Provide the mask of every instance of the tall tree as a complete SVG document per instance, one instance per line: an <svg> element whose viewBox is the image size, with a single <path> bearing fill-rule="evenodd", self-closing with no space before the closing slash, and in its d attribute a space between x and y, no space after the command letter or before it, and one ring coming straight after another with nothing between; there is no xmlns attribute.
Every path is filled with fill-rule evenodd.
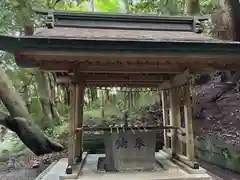
<svg viewBox="0 0 240 180"><path fill-rule="evenodd" d="M240 1L238 0L227 0L228 5L231 13L230 13L232 21L232 25L233 33L232 31L233 40L238 41L240 41Z"/></svg>
<svg viewBox="0 0 240 180"><path fill-rule="evenodd" d="M46 153L57 152L63 150L63 147L59 144L51 140L46 136L43 133L32 121L26 106L24 102L18 93L14 89L10 79L7 76L2 68L0 68L0 98L3 103L8 111L10 115L0 112L0 124L8 128L16 133L25 145L37 155L41 155Z"/></svg>
<svg viewBox="0 0 240 180"><path fill-rule="evenodd" d="M46 136L43 133L33 122L25 103L22 99L20 95L13 87L14 87L11 81L6 74L0 66L0 98L7 110L8 110L9 114L6 114L2 112L0 114L0 124L8 128L16 133L25 145L37 155L48 153L55 152L63 150L63 146L51 140ZM9 6L9 4L3 4L11 11L15 21L10 21L14 27L17 23L25 25L22 28L26 34L33 34L33 23L31 20L31 13L30 15L31 8L31 4L27 1L10 1L14 7ZM16 32L22 29L20 26L16 26L20 28L17 30L15 29Z"/></svg>
<svg viewBox="0 0 240 180"><path fill-rule="evenodd" d="M200 7L199 0L185 0L185 14L192 15L199 14L200 10Z"/></svg>
<svg viewBox="0 0 240 180"><path fill-rule="evenodd" d="M212 36L213 36L219 39L226 40L233 40L233 32L232 23L231 10L227 1L225 0L217 0L215 6L215 12L213 12L212 17L213 28L212 31Z"/></svg>

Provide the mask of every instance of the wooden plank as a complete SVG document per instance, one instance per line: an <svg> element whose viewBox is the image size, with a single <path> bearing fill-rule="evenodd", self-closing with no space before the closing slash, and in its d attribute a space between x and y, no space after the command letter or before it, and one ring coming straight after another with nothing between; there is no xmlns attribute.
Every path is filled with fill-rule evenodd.
<svg viewBox="0 0 240 180"><path fill-rule="evenodd" d="M170 80L166 81L161 84L160 84L159 88L162 89L168 89L178 87L189 83L189 79L190 75L189 69L187 70L186 70L182 73L175 76Z"/></svg>
<svg viewBox="0 0 240 180"><path fill-rule="evenodd" d="M83 117L84 99L84 94L85 88L84 83L81 83L76 85L76 109L75 114L76 124L76 128L81 128L83 124ZM76 133L76 144L75 151L76 161L79 162L82 160L83 144L83 135L82 131L80 131Z"/></svg>
<svg viewBox="0 0 240 180"><path fill-rule="evenodd" d="M191 100L190 97L190 88L188 85L184 87L185 100L184 107L185 121L186 137L187 153L187 157L190 161L194 160L194 142L193 133L192 116Z"/></svg>

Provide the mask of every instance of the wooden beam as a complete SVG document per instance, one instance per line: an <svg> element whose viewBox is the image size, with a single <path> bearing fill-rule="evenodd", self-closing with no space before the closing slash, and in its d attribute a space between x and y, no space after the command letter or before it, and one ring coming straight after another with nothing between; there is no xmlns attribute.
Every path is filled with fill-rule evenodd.
<svg viewBox="0 0 240 180"><path fill-rule="evenodd" d="M155 83L151 83L137 82L132 82L128 83L124 82L115 82L111 81L113 82L85 82L85 87L120 87L137 88L156 88L159 86ZM66 84L67 83L63 83L61 84ZM60 84L62 83L58 83Z"/></svg>
<svg viewBox="0 0 240 180"><path fill-rule="evenodd" d="M153 82L166 80L173 76L166 74L149 74L135 73L137 74L130 73L132 74L124 73L90 73L92 74L86 73L82 73L82 71L77 77L76 75L76 79L80 79L79 78L78 76L84 77L82 79L89 82L94 81L96 82L101 81L106 81L104 82L113 81L121 81L119 82L126 81L124 82L132 81L139 82L146 81Z"/></svg>
<svg viewBox="0 0 240 180"><path fill-rule="evenodd" d="M170 80L166 81L159 85L159 89L167 89L174 88L184 85L188 84L189 82L190 75L189 70L186 70L182 73L177 75Z"/></svg>
<svg viewBox="0 0 240 180"><path fill-rule="evenodd" d="M74 52L54 51L56 52L50 51L23 51L17 55L25 58L23 59L30 58L35 58L35 60L39 60L43 61L48 60L62 60L70 62L75 61L83 62L87 60L86 59L92 62L102 60L109 60L114 61L118 60L125 61L133 61L131 62L142 60L146 61L146 60L150 62L153 61L163 62L167 60L177 61L182 63L187 62L197 62L195 61L205 62L205 64L214 62L217 64L226 64L226 63L230 64L237 63L239 66L239 57L232 54L227 54L223 56L222 54L214 55L208 53L204 54L194 53L157 53L134 53L124 52L126 53L118 52ZM230 62L224 62L227 58Z"/></svg>
<svg viewBox="0 0 240 180"><path fill-rule="evenodd" d="M83 124L83 117L84 99L84 92L85 88L84 83L81 83L76 85L76 109L75 114L76 124L76 128L81 128ZM81 161L82 160L83 146L83 134L82 132L78 132L77 134L76 132L76 141L75 154L77 163Z"/></svg>
<svg viewBox="0 0 240 180"><path fill-rule="evenodd" d="M135 75L127 74L129 75L121 74L82 74L81 77L81 81L80 81L78 76L77 75L74 79L72 76L60 76L56 77L56 83L59 84L64 84L73 82L76 83L81 83L82 79L86 84L98 84L96 83L103 84L128 84L138 84L142 83L143 85L146 84L157 84L161 83L165 80L169 79L169 78L173 76L169 75L157 75L159 74L153 75L154 74L143 75L133 74Z"/></svg>
<svg viewBox="0 0 240 180"><path fill-rule="evenodd" d="M121 92L147 92L151 91L158 92L158 88L134 88L124 87L126 88L116 89L115 88L116 91ZM101 87L103 88L99 87L96 89L107 90L105 89L110 89L110 87Z"/></svg>
<svg viewBox="0 0 240 180"><path fill-rule="evenodd" d="M130 83L122 82L85 82L86 86L89 87L121 87L138 88L144 87L147 88L156 88L159 86L155 83L151 83L137 82L128 82Z"/></svg>
<svg viewBox="0 0 240 180"><path fill-rule="evenodd" d="M56 77L56 83L59 84L67 84L72 82L72 78L69 76L59 76L61 77Z"/></svg>
<svg viewBox="0 0 240 180"><path fill-rule="evenodd" d="M142 73L140 74L146 73L157 74L161 73L176 74L182 72L185 68L181 65L176 64L178 63L164 64L160 64L156 61L155 63L150 64L149 62L143 63L122 63L110 62L102 63L104 62L92 63L77 63L66 61L42 61L37 65L41 70L46 71L62 71L60 70L67 71L65 70L71 71L75 69L80 72L85 73L138 73Z"/></svg>
<svg viewBox="0 0 240 180"><path fill-rule="evenodd" d="M169 53L167 54L157 53L159 54L150 53L139 54L131 53L121 53L117 52L113 53L107 53L85 52L65 52L37 51L39 52L33 51L35 52L22 52L16 57L16 61L19 66L26 67L38 67L43 70L50 71L64 71L69 70L73 68L80 63L84 63L87 62L91 64L102 63L108 62L108 65L103 69L98 69L105 72L106 70L111 71L109 68L109 64L115 63L118 64L122 64L122 65L119 71L128 71L122 68L123 67L129 68L127 64L142 64L143 66L153 64L153 63L158 64L160 68L156 69L152 68L149 72L153 71L158 72L181 73L184 70L182 68L186 69L189 68L193 72L200 72L212 70L216 69L221 70L239 70L239 66L240 64L238 56L230 55L225 56L219 55L188 54ZM82 66L84 71L89 71L93 72L97 69L85 69L83 65L78 65L81 67ZM113 73L117 69L112 69Z"/></svg>

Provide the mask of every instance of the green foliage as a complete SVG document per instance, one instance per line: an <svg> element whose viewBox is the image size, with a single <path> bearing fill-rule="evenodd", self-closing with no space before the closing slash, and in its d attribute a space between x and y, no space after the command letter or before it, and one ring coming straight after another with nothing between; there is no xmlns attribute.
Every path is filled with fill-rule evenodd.
<svg viewBox="0 0 240 180"><path fill-rule="evenodd" d="M163 14L167 14L171 15L182 14L184 11L184 1L182 0L139 0L141 1L137 1L137 3L131 7L133 13L148 13L160 15Z"/></svg>
<svg viewBox="0 0 240 180"><path fill-rule="evenodd" d="M121 113L120 109L119 109L114 105L116 104L112 104L110 105L105 105L104 108L105 116L106 118L111 116L114 115L120 115ZM101 109L99 108L95 108L91 110L84 111L84 119L91 117L96 117L100 118L101 116Z"/></svg>
<svg viewBox="0 0 240 180"><path fill-rule="evenodd" d="M61 2L56 4L53 8L53 9L64 10L79 11L88 11L87 4L88 6L88 2L86 1L85 1L81 3L73 2L69 3Z"/></svg>
<svg viewBox="0 0 240 180"><path fill-rule="evenodd" d="M63 10L80 11L92 11L92 7L94 7L94 11L98 12L121 13L136 13L140 14L143 13L162 15L176 15L184 13L185 1L183 0L140 0L136 1L126 0L49 0L0 0L0 7L1 11L0 18L0 34L8 35L12 34L17 35L23 33L24 26L29 25L33 23L37 26L41 26L41 17L36 17L32 11L32 7L36 7L43 8ZM1 53L0 51L1 65L4 69L12 81L15 87L21 94L25 101L30 103L29 110L33 118L34 122L40 125L42 124L42 111L38 93L36 87L36 80L31 69L22 69L17 66L12 55L8 53ZM105 105L105 116L107 118L113 115L121 115L121 111L127 107L127 102L125 93L118 92L116 95L110 97L111 103L109 106ZM132 110L134 111L142 106L152 104L159 98L157 94L153 94L139 93L138 97L134 99L135 108ZM65 88L59 87L60 91L55 92L58 99L57 106L61 115L65 117L69 117L69 106L65 104L63 95L66 93ZM200 14L210 14L218 8L217 0L200 0ZM90 116L93 117L101 117L101 113L100 106L101 102L98 97L91 102L91 107L84 112L85 119ZM46 131L48 135L58 138L61 134L66 133L67 127L67 123L62 121L60 126L54 125ZM10 145L6 145L4 149L11 149L15 147L15 145L9 142ZM1 103L0 110L6 111ZM90 5L93 1L93 6Z"/></svg>
<svg viewBox="0 0 240 180"><path fill-rule="evenodd" d="M53 126L52 128L48 128L45 130L45 134L54 139L58 139L64 135L67 135L68 133L68 123L67 121L61 124L62 125Z"/></svg>
<svg viewBox="0 0 240 180"><path fill-rule="evenodd" d="M15 30L17 28L15 24L13 23L8 23L10 22L15 19L14 18L13 14L12 9L7 2L8 1L2 0L0 2L0 7L2 11L1 10L0 17L0 34L6 34L10 32Z"/></svg>
<svg viewBox="0 0 240 180"><path fill-rule="evenodd" d="M200 11L200 13L203 14L210 14L212 13L219 8L219 5L218 0L201 0L200 3L200 8L201 6Z"/></svg>
<svg viewBox="0 0 240 180"><path fill-rule="evenodd" d="M96 10L96 11L101 12L108 12L112 13L121 12L121 8L119 2L121 1L117 0L95 0L94 2L94 6Z"/></svg>

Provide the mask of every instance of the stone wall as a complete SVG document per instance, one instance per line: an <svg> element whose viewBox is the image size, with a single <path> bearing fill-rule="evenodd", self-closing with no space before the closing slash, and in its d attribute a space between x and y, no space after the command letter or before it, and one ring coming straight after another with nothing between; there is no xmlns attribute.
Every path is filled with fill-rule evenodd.
<svg viewBox="0 0 240 180"><path fill-rule="evenodd" d="M238 151L234 148L228 147L227 148L225 143L225 145L219 145L221 144L216 141L218 140L214 140L208 137L203 137L205 138L197 139L195 141L195 145L196 157L202 160L210 163L220 167L228 169L235 172L240 173L240 151Z"/></svg>

